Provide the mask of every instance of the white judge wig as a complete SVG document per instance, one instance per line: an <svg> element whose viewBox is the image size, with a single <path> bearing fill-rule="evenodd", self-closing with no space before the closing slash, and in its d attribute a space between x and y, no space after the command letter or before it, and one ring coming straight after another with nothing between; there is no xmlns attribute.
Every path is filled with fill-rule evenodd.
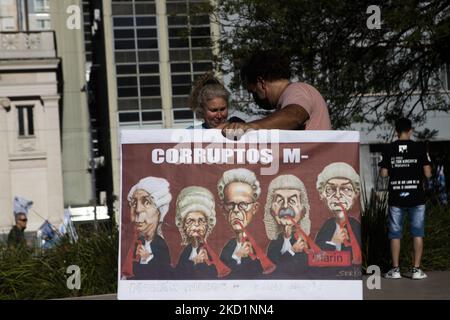
<svg viewBox="0 0 450 320"><path fill-rule="evenodd" d="M359 176L356 172L353 167L346 163L342 162L335 162L326 166L317 177L316 188L321 195L327 182L331 179L337 178L341 178L350 180L355 190L359 195L360 191L360 180Z"/></svg>
<svg viewBox="0 0 450 320"><path fill-rule="evenodd" d="M159 222L162 222L169 209L169 205L172 198L169 188L170 186L167 180L163 178L153 177L150 176L142 179L135 185L131 188L129 192L127 197L128 201L132 201L132 198L135 191L140 189L146 191L150 196L153 202L160 213L160 217Z"/></svg>
<svg viewBox="0 0 450 320"><path fill-rule="evenodd" d="M227 185L234 182L240 182L245 183L251 186L252 190L252 196L255 201L259 198L261 191L260 184L255 175L254 172L244 168L239 168L237 169L232 169L224 172L223 175L219 181L217 186L218 188L218 194L220 199L224 201L224 191Z"/></svg>
<svg viewBox="0 0 450 320"><path fill-rule="evenodd" d="M304 211L304 215L299 224L303 231L308 235L310 234L311 223L310 218L310 207L306 189L302 181L294 175L281 175L270 181L265 208L264 221L267 236L271 240L275 240L282 231L282 228L277 223L272 214L273 195L276 190L282 190L291 189L299 191L300 201Z"/></svg>
<svg viewBox="0 0 450 320"><path fill-rule="evenodd" d="M175 222L178 228L182 238L182 245L188 245L188 240L184 232L184 223L187 215L192 212L199 212L203 213L207 221L207 230L205 238L207 238L216 224L216 217L214 196L210 191L203 187L197 186L190 186L183 189L179 194L176 203L176 211Z"/></svg>

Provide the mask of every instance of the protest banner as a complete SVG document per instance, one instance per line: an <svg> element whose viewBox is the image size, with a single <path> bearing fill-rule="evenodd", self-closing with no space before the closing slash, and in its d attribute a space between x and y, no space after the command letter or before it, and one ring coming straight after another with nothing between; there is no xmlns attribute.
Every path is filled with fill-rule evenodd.
<svg viewBox="0 0 450 320"><path fill-rule="evenodd" d="M118 299L200 299L362 299L360 214L359 145L359 133L348 131L291 131L263 130L247 132L239 141L224 138L218 130L122 130L121 135L121 215Z"/></svg>

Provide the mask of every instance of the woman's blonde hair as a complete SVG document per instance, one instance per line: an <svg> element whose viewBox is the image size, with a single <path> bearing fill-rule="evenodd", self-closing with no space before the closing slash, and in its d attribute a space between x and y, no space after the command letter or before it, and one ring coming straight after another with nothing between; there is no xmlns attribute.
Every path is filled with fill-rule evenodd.
<svg viewBox="0 0 450 320"><path fill-rule="evenodd" d="M205 112L204 111L207 102L215 98L223 98L226 102L228 107L230 93L218 79L214 76L212 72L208 72L203 75L196 81L194 85L191 93L189 97L189 107L195 114L198 119L204 119Z"/></svg>

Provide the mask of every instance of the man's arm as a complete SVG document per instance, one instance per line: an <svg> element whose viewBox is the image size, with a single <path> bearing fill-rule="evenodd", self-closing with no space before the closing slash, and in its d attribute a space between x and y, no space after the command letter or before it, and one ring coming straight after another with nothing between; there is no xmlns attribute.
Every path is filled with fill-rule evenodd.
<svg viewBox="0 0 450 320"><path fill-rule="evenodd" d="M309 119L309 115L303 107L295 104L292 104L287 106L282 109L278 110L266 117L262 119L257 120L247 123L231 123L227 124L222 127L222 133L226 136L227 130L231 130L235 131L237 130L242 131L242 134L251 129L269 129L292 130L298 129L300 127Z"/></svg>
<svg viewBox="0 0 450 320"><path fill-rule="evenodd" d="M17 241L16 240L15 233L13 231L15 230L11 230L8 235L7 242L8 247L13 247L16 243Z"/></svg>
<svg viewBox="0 0 450 320"><path fill-rule="evenodd" d="M8 236L7 242L8 248L13 248L18 246L19 242L19 238L17 233L17 229L16 229L13 227L8 235Z"/></svg>
<svg viewBox="0 0 450 320"><path fill-rule="evenodd" d="M303 107L295 104L292 104L287 106L282 109L278 110L266 117L249 123L252 129L270 129L293 130L300 128L309 119L309 115Z"/></svg>
<svg viewBox="0 0 450 320"><path fill-rule="evenodd" d="M426 178L423 183L423 186L425 190L432 190L433 188L432 174L432 170L430 165L424 165L423 168L423 173Z"/></svg>

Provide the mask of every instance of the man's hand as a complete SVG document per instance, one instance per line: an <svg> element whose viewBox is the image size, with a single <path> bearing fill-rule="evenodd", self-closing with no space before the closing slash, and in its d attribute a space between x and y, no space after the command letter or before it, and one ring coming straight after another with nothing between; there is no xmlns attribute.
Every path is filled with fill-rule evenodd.
<svg viewBox="0 0 450 320"><path fill-rule="evenodd" d="M240 249L236 252L236 255L240 258L244 258L249 256L251 252L252 254L253 252L253 250L250 242L246 241L248 242L244 242L244 243Z"/></svg>
<svg viewBox="0 0 450 320"><path fill-rule="evenodd" d="M295 243L292 246L294 252L297 253L304 251L306 248L307 250L307 246L303 238L301 237L299 237Z"/></svg>
<svg viewBox="0 0 450 320"><path fill-rule="evenodd" d="M220 124L217 126L213 128L216 129L220 129L220 130L224 128L226 126L230 124L227 122L225 122Z"/></svg>
<svg viewBox="0 0 450 320"><path fill-rule="evenodd" d="M143 245L139 245L137 248L136 253L136 255L138 255L144 260L148 260L151 256L152 254L146 250L145 249Z"/></svg>
<svg viewBox="0 0 450 320"><path fill-rule="evenodd" d="M349 240L349 238L347 230L344 228L340 228L338 232L335 233L331 241L332 242L336 244L342 244L345 240Z"/></svg>
<svg viewBox="0 0 450 320"><path fill-rule="evenodd" d="M223 136L231 140L236 140L234 141L240 140L241 137L249 130L254 129L252 124L248 123L240 123L234 122L236 123L229 123L221 125L222 133Z"/></svg>
<svg viewBox="0 0 450 320"><path fill-rule="evenodd" d="M286 238L290 238L292 231L293 227L292 224L285 224L284 227L284 237Z"/></svg>
<svg viewBox="0 0 450 320"><path fill-rule="evenodd" d="M193 261L195 265L203 263L205 263L208 259L207 251L203 248L202 247L199 251L199 252L196 257L193 258Z"/></svg>

